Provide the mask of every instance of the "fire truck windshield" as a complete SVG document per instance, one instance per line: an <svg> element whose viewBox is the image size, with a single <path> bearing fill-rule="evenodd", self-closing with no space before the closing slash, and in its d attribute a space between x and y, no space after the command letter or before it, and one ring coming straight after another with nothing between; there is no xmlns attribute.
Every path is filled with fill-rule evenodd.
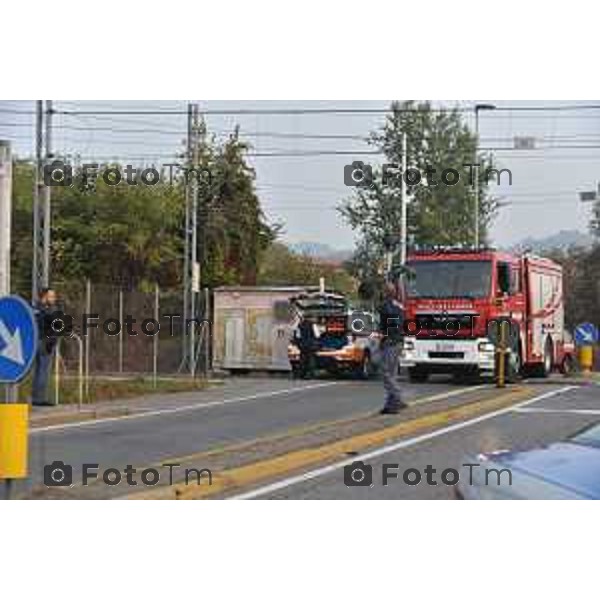
<svg viewBox="0 0 600 600"><path fill-rule="evenodd" d="M413 269L415 276L409 285L408 296L422 298L479 298L489 296L490 292L492 271L491 261L457 260L425 260L412 262L408 265Z"/></svg>

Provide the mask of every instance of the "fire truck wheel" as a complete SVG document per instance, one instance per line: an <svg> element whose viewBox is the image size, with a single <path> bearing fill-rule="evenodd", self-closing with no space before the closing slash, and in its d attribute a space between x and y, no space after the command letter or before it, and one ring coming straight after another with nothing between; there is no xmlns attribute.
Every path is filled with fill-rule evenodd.
<svg viewBox="0 0 600 600"><path fill-rule="evenodd" d="M417 383L423 383L427 381L429 374L427 371L422 370L417 367L410 367L408 370L408 374L410 382Z"/></svg>
<svg viewBox="0 0 600 600"><path fill-rule="evenodd" d="M554 361L553 356L553 346L552 341L548 338L545 349L544 356L544 376L546 377L550 375L553 369L553 365Z"/></svg>
<svg viewBox="0 0 600 600"><path fill-rule="evenodd" d="M551 374L553 366L553 346L551 338L547 338L544 348L544 352L543 361L539 368L539 376L546 378Z"/></svg>

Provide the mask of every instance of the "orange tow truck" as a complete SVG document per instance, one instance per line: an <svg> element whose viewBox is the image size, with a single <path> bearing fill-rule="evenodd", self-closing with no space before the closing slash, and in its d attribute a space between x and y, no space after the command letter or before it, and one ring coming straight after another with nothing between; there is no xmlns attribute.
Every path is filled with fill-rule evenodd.
<svg viewBox="0 0 600 600"><path fill-rule="evenodd" d="M317 370L324 370L333 374L349 374L361 379L367 379L375 373L380 339L379 333L373 331L373 317L367 313L357 313L350 310L347 299L339 294L318 292L302 294L291 299L291 303L296 312L297 323L303 318L314 324L317 339L314 354L314 365ZM298 375L300 366L300 351L293 338L288 347L288 356L293 372Z"/></svg>

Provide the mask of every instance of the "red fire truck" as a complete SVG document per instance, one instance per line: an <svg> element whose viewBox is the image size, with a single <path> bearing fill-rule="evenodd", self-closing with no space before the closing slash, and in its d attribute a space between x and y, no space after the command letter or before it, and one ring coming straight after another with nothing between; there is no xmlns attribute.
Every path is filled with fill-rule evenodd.
<svg viewBox="0 0 600 600"><path fill-rule="evenodd" d="M408 265L411 275L406 287L406 334L400 365L408 368L410 380L424 382L431 373L452 373L456 375L494 375L498 322L505 319L510 322L506 360L507 372L512 380L522 373L548 376L555 367L565 372L572 366L574 347L564 328L564 311L561 266L548 259L527 254L516 255L491 249L458 249L444 248L414 252L409 256Z"/></svg>

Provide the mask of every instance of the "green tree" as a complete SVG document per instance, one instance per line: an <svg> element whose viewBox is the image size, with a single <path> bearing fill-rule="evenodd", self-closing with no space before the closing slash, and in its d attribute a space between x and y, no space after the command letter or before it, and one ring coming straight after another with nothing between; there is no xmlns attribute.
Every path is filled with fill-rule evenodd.
<svg viewBox="0 0 600 600"><path fill-rule="evenodd" d="M304 255L294 253L282 243L274 242L263 255L258 277L258 283L262 285L295 285L318 286L320 277L324 277L327 288L336 290L345 294L352 295L356 294L356 281L342 265L333 264Z"/></svg>
<svg viewBox="0 0 600 600"><path fill-rule="evenodd" d="M417 104L410 101L401 104L394 102L382 128L370 136L370 143L383 153L383 163L401 166L403 133L407 138L407 166L420 172L423 178L420 185L409 186L409 203L407 209L408 238L413 244L438 245L473 244L474 237L475 176L471 182L471 168L463 166L474 162L477 141L458 110L437 111L427 102ZM373 167L373 180L370 186L355 188L353 196L342 204L340 211L351 227L359 233L360 244L359 251L363 254L368 247L370 259L383 256L390 239L396 239L396 246L401 225L400 182L399 169ZM484 175L492 166L491 160L479 154L480 171L479 186L479 229L481 242L486 243L488 227L496 210L496 202L488 195L488 183ZM456 185L445 185L440 181L444 169L455 169L460 177ZM427 185L426 174L429 170L430 180L433 185Z"/></svg>
<svg viewBox="0 0 600 600"><path fill-rule="evenodd" d="M194 174L175 173L172 183L166 175L156 185L127 185L124 180L117 185L109 185L102 176L90 180L94 185L84 187L81 174L76 178L73 186L52 188L52 284L67 292L69 286L80 287L84 279L89 278L96 283L115 284L127 288L147 289L157 281L163 289L181 286L184 234L185 190ZM251 284L256 282L261 255L276 237L278 229L267 223L255 190L255 174L245 160L246 145L239 140L237 132L220 145L202 129L198 156L199 167L209 170L212 177L199 177L198 252L202 265L202 285L210 287L223 284ZM31 283L34 166L30 162L17 161L14 171L14 206L13 279L15 290L28 296ZM109 166L123 170L123 164L101 165L100 172ZM74 173L82 173L75 164Z"/></svg>
<svg viewBox="0 0 600 600"><path fill-rule="evenodd" d="M276 238L279 228L268 223L262 210L255 186L255 173L244 158L249 146L239 139L238 129L222 144L213 146L203 165L211 172L210 184L202 187L200 210L201 231L200 252L204 282L210 286L229 284L255 284L262 254Z"/></svg>

